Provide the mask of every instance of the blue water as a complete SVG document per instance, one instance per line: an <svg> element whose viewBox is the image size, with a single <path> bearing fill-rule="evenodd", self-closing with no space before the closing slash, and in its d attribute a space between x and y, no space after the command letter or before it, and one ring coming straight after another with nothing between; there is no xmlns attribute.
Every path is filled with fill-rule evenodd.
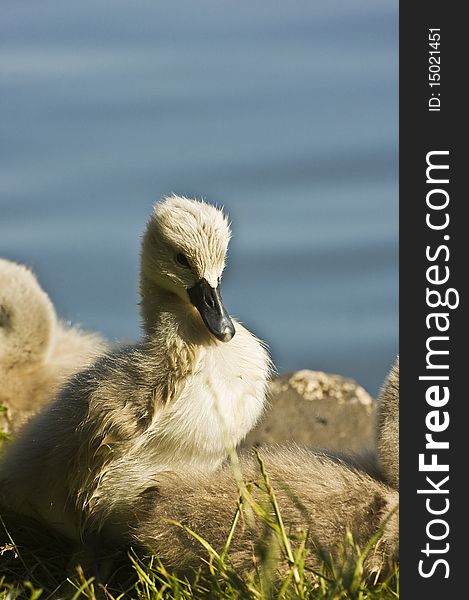
<svg viewBox="0 0 469 600"><path fill-rule="evenodd" d="M77 3L60 0L3 0L0 24L0 106L1 112L0 255L29 263L35 269L62 316L117 341L139 336L136 287L140 236L153 202L170 191L222 203L231 215L234 233L224 285L224 298L228 309L269 344L279 371L310 367L350 375L375 393L397 350L398 329L397 178L398 109L397 100L397 1L242 1L81 0Z"/></svg>

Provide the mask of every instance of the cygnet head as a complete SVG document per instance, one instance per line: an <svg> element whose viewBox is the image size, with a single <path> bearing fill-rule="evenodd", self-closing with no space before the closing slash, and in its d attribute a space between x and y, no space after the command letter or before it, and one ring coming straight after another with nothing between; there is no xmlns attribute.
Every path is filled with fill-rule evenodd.
<svg viewBox="0 0 469 600"><path fill-rule="evenodd" d="M0 366L5 369L18 365L29 365L33 367L47 359L52 349L56 324L56 315L52 304L48 296L42 289L33 273L24 266L5 259L0 259Z"/></svg>
<svg viewBox="0 0 469 600"><path fill-rule="evenodd" d="M151 299L145 297L145 282L176 295L192 311L196 308L209 332L222 342L228 342L235 335L235 327L223 305L220 289L221 276L224 269L227 250L231 234L227 219L221 210L205 202L172 195L155 204L153 212L143 239L141 268L143 303L151 304ZM148 307L143 306L144 318L149 318Z"/></svg>

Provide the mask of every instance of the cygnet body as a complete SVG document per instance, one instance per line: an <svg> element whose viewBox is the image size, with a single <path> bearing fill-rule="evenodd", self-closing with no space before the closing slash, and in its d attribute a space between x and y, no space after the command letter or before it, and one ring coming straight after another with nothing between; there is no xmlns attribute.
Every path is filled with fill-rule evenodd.
<svg viewBox="0 0 469 600"><path fill-rule="evenodd" d="M276 496L286 530L292 533L301 530L308 530L308 567L318 568L324 556L331 556L341 563L345 560L344 540L347 529L351 532L355 543L363 550L373 536L381 530L383 534L376 542L365 562L365 568L370 572L385 571L390 564L398 558L399 541L398 518L398 413L399 401L398 362L395 363L383 386L380 397L380 416L376 423L378 444L377 453L383 469L374 478L368 471L368 465L358 457L343 455L339 458L306 448L273 446L260 451ZM189 528L204 539L218 552L223 551L238 504L239 491L237 482L228 464L215 473L194 478L180 477L168 477L157 490L151 491L136 504L137 521L132 540L133 544L145 547L156 554L168 568L172 567L183 571L203 565L201 558L209 558L199 541L174 521ZM230 545L230 560L237 569L250 570L254 567L253 551L265 531L265 523L257 518L253 526L241 519ZM251 455L240 456L240 463L245 482L263 482L256 461ZM257 487L252 485L252 492L258 501L262 496ZM389 485L381 480L383 476L389 481Z"/></svg>
<svg viewBox="0 0 469 600"><path fill-rule="evenodd" d="M29 417L54 398L67 379L80 370L92 364L107 349L104 340L94 333L84 332L77 328L58 320L53 305L48 296L41 287L32 271L25 266L0 257L0 404L6 408L6 412L0 422L0 428L9 433L15 432Z"/></svg>
<svg viewBox="0 0 469 600"><path fill-rule="evenodd" d="M399 358L398 356L388 375L379 395L377 413L376 438L377 453L381 471L384 480L395 489L399 490L399 401L400 397L399 376Z"/></svg>
<svg viewBox="0 0 469 600"><path fill-rule="evenodd" d="M94 535L103 528L112 534L127 530L132 519L131 507L141 493L158 484L160 475L168 471L183 474L214 471L224 459L228 448L237 444L255 424L263 409L270 362L264 346L240 324L230 318L223 305L219 289L230 233L226 218L220 210L203 202L173 196L156 204L142 241L140 285L144 335L140 343L106 355L90 368L76 375L52 404L33 420L11 447L0 464L0 501L15 511L37 517L74 539Z"/></svg>
<svg viewBox="0 0 469 600"><path fill-rule="evenodd" d="M383 529L383 535L374 545L365 565L368 572L385 570L397 557L399 544L397 507L398 493L358 468L317 451L291 447L263 448L259 451L274 491L286 531L294 536L307 531L308 567L315 569L321 566L323 558L332 557L340 566L352 550L346 546L346 531L351 532L355 543L363 550L374 535ZM203 566L210 556L195 537L180 526L187 527L205 540L216 552L221 553L228 538L239 500L238 484L229 465L216 472L195 480L187 477L169 479L158 489L142 498L137 509L137 522L131 542L133 546L142 546L156 555L168 569L186 571ZM239 571L252 571L260 557L254 551L266 545L271 546L275 539L268 535L264 520L256 516L252 525L246 517L240 519L232 539L229 552L230 562ZM258 503L265 506L267 497L256 460L251 456L242 456L240 462L245 482L258 482L251 486L251 492Z"/></svg>

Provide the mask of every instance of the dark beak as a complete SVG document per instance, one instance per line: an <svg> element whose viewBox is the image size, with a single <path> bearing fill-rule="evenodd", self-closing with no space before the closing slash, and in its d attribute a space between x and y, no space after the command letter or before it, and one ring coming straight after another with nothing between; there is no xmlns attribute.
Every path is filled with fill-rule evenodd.
<svg viewBox="0 0 469 600"><path fill-rule="evenodd" d="M231 340L235 333L235 328L223 304L220 292L220 286L213 289L205 279L201 279L193 287L188 290L189 297L192 303L198 310L208 330L220 341L227 342Z"/></svg>

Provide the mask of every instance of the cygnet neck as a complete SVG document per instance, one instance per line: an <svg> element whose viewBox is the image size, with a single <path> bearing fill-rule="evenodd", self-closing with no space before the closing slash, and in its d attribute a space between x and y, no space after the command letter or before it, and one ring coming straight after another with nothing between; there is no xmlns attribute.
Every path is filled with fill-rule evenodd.
<svg viewBox="0 0 469 600"><path fill-rule="evenodd" d="M162 334L166 339L169 333L177 337L187 345L205 346L214 344L216 341L207 330L198 312L189 302L184 300L174 293L161 287L142 273L140 283L141 304L140 304L144 335L147 340L153 340Z"/></svg>

